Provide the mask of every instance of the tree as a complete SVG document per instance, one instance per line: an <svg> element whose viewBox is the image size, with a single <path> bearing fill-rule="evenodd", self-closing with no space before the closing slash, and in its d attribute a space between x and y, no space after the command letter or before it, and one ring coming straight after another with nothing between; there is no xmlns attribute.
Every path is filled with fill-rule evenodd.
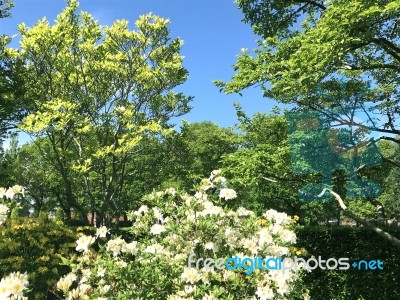
<svg viewBox="0 0 400 300"><path fill-rule="evenodd" d="M13 3L11 1L7 0L0 0L0 18L5 18L10 16L10 12L9 12L13 5Z"/></svg>
<svg viewBox="0 0 400 300"><path fill-rule="evenodd" d="M21 50L9 49L14 58L23 61L24 82L24 97L32 101L29 114L20 125L21 129L37 137L45 137L48 148L41 155L53 157L52 164L62 180L63 190L60 200L69 211L66 216L71 217L71 209L76 210L84 220L89 210L101 222L108 214L117 217L124 214L121 204L126 200L121 198L127 183L126 165L136 155L138 142L147 136L168 134L169 130L168 120L172 117L181 115L189 111L188 102L192 99L180 93L173 92L173 88L183 83L188 75L182 64L183 57L178 53L183 42L179 39L171 39L167 20L150 14L143 16L135 23L137 30L130 31L126 20L115 21L111 27L102 27L86 12L77 13L78 3L74 0L70 0L65 10L59 16L52 27L44 17L32 29L23 24L18 27L21 38Z"/></svg>
<svg viewBox="0 0 400 300"><path fill-rule="evenodd" d="M286 117L282 113L280 109L276 107L272 110L271 114L257 113L251 118L246 115L240 106L236 105L239 122L238 129L240 136L239 148L236 152L224 155L222 161L222 169L228 180L237 186L237 191L244 199L242 204L260 212L266 209L276 209L292 215L298 215L302 224L317 224L328 221L337 217L337 209L335 203L320 202L316 203L310 203L298 201L299 190L306 184L317 182L321 178L316 174L298 174L294 172L289 142Z"/></svg>
<svg viewBox="0 0 400 300"><path fill-rule="evenodd" d="M237 135L231 128L222 128L217 125L210 122L189 123L184 122L179 131L175 131L163 138L159 139L152 137L143 140L138 144L141 150L135 158L127 164L127 175L131 184L126 190L127 195L124 197L132 201L131 207L144 196L155 189L162 189L172 187L178 190L185 190L190 191L199 184L202 178L207 175L213 170L222 167L222 155L232 153L237 149L238 139Z"/></svg>
<svg viewBox="0 0 400 300"><path fill-rule="evenodd" d="M165 163L168 181L164 185L165 187L175 181L179 183L180 187L185 189L190 190L212 171L218 169L222 166L222 157L237 150L238 144L238 135L230 128L222 128L217 125L207 121L194 123L184 122L179 132L172 135L165 140L165 152L168 158Z"/></svg>
<svg viewBox="0 0 400 300"><path fill-rule="evenodd" d="M5 60L5 52L4 50L5 46L9 40L8 36L1 35L0 38L0 138L4 135L4 122L5 117L4 110L5 102L3 99L3 95L6 89L5 86L7 82L7 78L6 78L4 70L5 68L4 64ZM3 18L11 16L9 12L12 6L12 2L0 0L0 19Z"/></svg>
<svg viewBox="0 0 400 300"><path fill-rule="evenodd" d="M9 164L9 172L15 179L15 181L26 188L28 192L26 196L27 203L35 216L42 212L48 212L54 210L56 206L60 207L67 215L70 211L69 203L64 202L63 193L63 182L59 175L57 168L54 164L55 158L51 151L51 145L48 139L44 138L37 138L34 142L24 144L19 148L18 153L14 159ZM77 181L73 181L75 185L74 190L79 188ZM81 200L80 205L85 206L85 203Z"/></svg>
<svg viewBox="0 0 400 300"><path fill-rule="evenodd" d="M355 126L362 130L371 130L383 134L377 139L373 139L372 143L382 139L399 142L393 135L400 133L396 120L400 111L398 104L399 94L400 47L399 43L400 31L398 24L400 16L400 1L359 1L355 0L313 1L304 0L296 1L236 0L244 15L244 21L251 24L254 32L260 35L259 46L253 54L246 50L240 54L234 68L236 73L230 82L216 81L216 85L227 93L239 92L250 86L261 85L265 97L272 98L282 103L295 104L297 110L312 110L331 118L340 125ZM358 173L364 169L359 166L353 173ZM387 159L397 168L399 163ZM332 194L342 198L343 192ZM342 210L350 216L347 209Z"/></svg>
<svg viewBox="0 0 400 300"><path fill-rule="evenodd" d="M240 54L234 68L237 72L229 83L216 82L227 93L237 92L250 86L261 85L265 96L275 99L283 103L292 103L308 109L318 110L327 112L327 108L346 106L350 102L357 105L358 115L363 114L366 122L361 123L351 119L338 119L341 123L367 127L383 134L381 138L399 142L391 135L400 133L396 120L400 112L399 106L400 36L400 4L397 0L374 1L342 0L328 1L313 1L305 0L297 1L237 0L238 5L244 14L244 22L250 23L255 33L261 35L254 57L248 50ZM343 92L339 79L345 76L351 78L351 87ZM369 84L371 90L364 93Z"/></svg>

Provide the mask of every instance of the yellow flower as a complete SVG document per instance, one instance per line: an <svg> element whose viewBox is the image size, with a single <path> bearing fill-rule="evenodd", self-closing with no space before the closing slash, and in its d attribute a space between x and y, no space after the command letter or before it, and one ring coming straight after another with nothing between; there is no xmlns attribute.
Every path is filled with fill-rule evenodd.
<svg viewBox="0 0 400 300"><path fill-rule="evenodd" d="M39 267L38 269L39 273L43 273L42 274L48 271L48 268L46 267Z"/></svg>
<svg viewBox="0 0 400 300"><path fill-rule="evenodd" d="M50 260L51 259L47 256L42 256L38 259L45 262L46 262Z"/></svg>
<svg viewBox="0 0 400 300"><path fill-rule="evenodd" d="M263 219L259 219L258 218L257 223L262 227L267 225L267 220Z"/></svg>
<svg viewBox="0 0 400 300"><path fill-rule="evenodd" d="M296 215L295 214L292 218L291 222L293 223L297 223L300 219L300 217Z"/></svg>

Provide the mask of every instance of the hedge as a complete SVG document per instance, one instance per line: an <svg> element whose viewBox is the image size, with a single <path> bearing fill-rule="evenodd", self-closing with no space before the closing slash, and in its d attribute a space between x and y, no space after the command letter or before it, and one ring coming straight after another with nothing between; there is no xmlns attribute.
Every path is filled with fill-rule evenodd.
<svg viewBox="0 0 400 300"><path fill-rule="evenodd" d="M350 264L363 259L367 261L377 259L383 261L383 270L376 269L374 270L356 269L351 266L349 270L323 270L317 269L305 275L302 284L310 290L311 299L320 300L350 300L369 299L373 300L382 299L388 300L400 299L400 249L368 229L363 227L334 226L330 227L325 226L313 227L297 227L296 231L298 247L304 247L308 252L308 256L322 257L322 259L332 258L348 257ZM383 228L383 229L400 239L400 228Z"/></svg>

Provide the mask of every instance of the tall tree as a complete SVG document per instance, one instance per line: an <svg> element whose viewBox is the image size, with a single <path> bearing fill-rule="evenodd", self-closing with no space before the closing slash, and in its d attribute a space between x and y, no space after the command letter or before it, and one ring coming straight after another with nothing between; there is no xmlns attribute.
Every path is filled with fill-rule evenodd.
<svg viewBox="0 0 400 300"><path fill-rule="evenodd" d="M227 93L237 92L250 86L261 85L264 91L264 96L286 103L298 104L302 107L326 111L334 107L349 106L349 102L356 106L364 122L360 122L346 118L336 118L343 124L351 124L359 126L365 126L382 133L382 138L399 142L391 135L400 133L399 125L396 121L399 115L400 79L400 2L396 0L385 0L381 1L369 0L364 1L354 0L314 1L303 0L297 1L235 0L244 14L244 21L250 24L256 34L260 35L259 45L254 54L247 51L240 54L234 68L237 72L229 83L216 82ZM353 85L344 91L339 81L344 76L351 78ZM371 90L365 92L369 85Z"/></svg>
<svg viewBox="0 0 400 300"><path fill-rule="evenodd" d="M53 26L44 18L31 28L22 23L19 27L21 38L21 50L14 50L14 58L23 61L24 71L24 97L32 100L33 104L29 109L29 114L19 127L37 137L46 137L49 147L41 155L54 157L53 163L62 181L64 189L60 201L70 209L77 210L83 219L90 210L101 222L108 213L116 216L123 215L121 194L127 183L126 165L135 155L139 141L149 135L161 135L169 132L168 120L172 117L181 115L189 111L188 103L192 98L173 91L175 87L185 82L188 74L182 65L182 57L179 53L182 43L181 39L171 39L167 20L150 14L141 17L135 24L137 30L129 30L127 20L117 20L110 27L98 25L91 15L85 12L78 13L78 3L74 0L69 0L66 9L58 16ZM82 205L82 198L89 205Z"/></svg>
<svg viewBox="0 0 400 300"><path fill-rule="evenodd" d="M5 49L6 44L9 42L9 37L4 35L0 35L0 138L2 138L5 132L4 128L5 126L5 121L6 117L5 110L5 101L4 96L7 91L7 79L5 73L5 62L6 58ZM12 6L12 2L0 0L0 19L5 18L10 16L10 10Z"/></svg>
<svg viewBox="0 0 400 300"><path fill-rule="evenodd" d="M170 138L166 139L165 144L170 162L169 179L174 180L173 178L182 183L182 187L188 190L193 189L194 185L197 185L202 179L207 177L212 171L222 167L222 157L237 151L239 141L238 136L231 128L222 128L215 124L207 121L195 123L183 123L180 132Z"/></svg>
<svg viewBox="0 0 400 300"><path fill-rule="evenodd" d="M215 81L217 86L227 93L234 93L255 85L261 85L265 97L274 99L287 104L296 104L296 110L313 110L330 117L339 125L346 125L379 132L381 136L373 141L384 139L399 143L394 136L400 133L397 120L400 113L399 101L400 97L400 25L400 2L396 0L367 1L349 0L315 1L303 0L297 1L235 0L244 14L244 21L252 26L254 32L261 36L258 48L252 53L246 50L240 54L234 68L236 73L230 82ZM343 192L338 193L330 191L347 216L353 216L343 204ZM360 174L361 165L350 172ZM391 161L395 167L400 166L397 162ZM395 240L396 244L400 245L399 241Z"/></svg>

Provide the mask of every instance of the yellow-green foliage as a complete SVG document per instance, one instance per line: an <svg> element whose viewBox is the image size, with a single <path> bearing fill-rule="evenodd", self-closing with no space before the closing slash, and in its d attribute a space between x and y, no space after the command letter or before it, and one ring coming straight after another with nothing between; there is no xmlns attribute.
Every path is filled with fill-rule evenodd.
<svg viewBox="0 0 400 300"><path fill-rule="evenodd" d="M31 291L28 295L29 299L46 299L49 292L60 277L68 273L69 267L60 265L62 256L66 257L73 252L76 245L75 241L81 228L69 228L59 221L55 222L51 221L46 218L38 218L24 217L22 218L10 219L0 226L0 278L14 271L28 272L29 278L29 287Z"/></svg>

